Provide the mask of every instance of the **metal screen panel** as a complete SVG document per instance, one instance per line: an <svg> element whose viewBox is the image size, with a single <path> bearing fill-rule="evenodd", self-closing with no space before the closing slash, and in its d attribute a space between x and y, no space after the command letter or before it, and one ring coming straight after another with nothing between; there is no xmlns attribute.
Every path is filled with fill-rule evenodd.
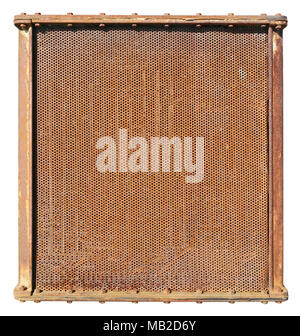
<svg viewBox="0 0 300 336"><path fill-rule="evenodd" d="M94 26L79 26L75 27L47 26L36 27L33 36L34 107L35 121L35 177L34 264L35 288L44 291L126 291L130 290L158 292L167 290L185 292L201 291L206 292L260 292L268 289L270 279L268 205L268 104L269 95L268 29L260 26L227 28L218 26L201 27L175 26L168 28L148 26L137 28L116 25L105 29ZM150 142L150 137L203 137L205 142L203 182L186 184L186 172L101 173L95 168L99 151L95 145L101 136L111 136L117 140L119 129L127 129L128 137L141 136Z"/></svg>

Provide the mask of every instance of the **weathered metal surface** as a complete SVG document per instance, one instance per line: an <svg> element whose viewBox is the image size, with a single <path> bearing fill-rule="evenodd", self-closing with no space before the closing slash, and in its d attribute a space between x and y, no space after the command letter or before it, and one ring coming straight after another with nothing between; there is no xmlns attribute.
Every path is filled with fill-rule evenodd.
<svg viewBox="0 0 300 336"><path fill-rule="evenodd" d="M257 16L241 16L230 14L226 16L215 16L197 15L183 16L164 14L166 15L147 16L134 14L132 15L106 15L102 13L98 15L74 15L70 13L67 15L39 15L41 14L29 15L23 14L15 16L14 23L18 27L22 24L101 24L163 24L168 25L177 24L194 25L198 24L211 25L265 25L286 27L288 19L280 14L273 16L268 16L264 14Z"/></svg>
<svg viewBox="0 0 300 336"><path fill-rule="evenodd" d="M32 198L32 110L32 27L27 30L20 30L19 33L19 220L19 283L15 290L16 292L20 292L20 295L27 295L31 293L32 287Z"/></svg>
<svg viewBox="0 0 300 336"><path fill-rule="evenodd" d="M142 291L134 294L132 291L123 292L109 291L105 293L95 292L78 292L74 291L73 293L51 292L46 292L37 293L35 291L32 296L22 297L18 297L19 300L37 301L99 301L102 303L113 301L134 302L195 302L199 303L210 302L265 302L269 301L276 302L282 302L287 300L287 295L283 293L276 293L264 291L262 292L237 292L233 294L230 292L222 292L218 293L214 292L201 293L193 292L188 293L182 292L172 292L168 293L162 292L154 293L156 292L148 292Z"/></svg>
<svg viewBox="0 0 300 336"><path fill-rule="evenodd" d="M272 156L273 160L273 178L272 182L273 194L273 202L272 206L273 212L273 274L274 289L278 291L287 291L283 286L283 60L282 37L282 31L274 31L273 38L273 118L272 122L273 136Z"/></svg>
<svg viewBox="0 0 300 336"><path fill-rule="evenodd" d="M28 167L20 176L20 188L28 197L20 197L20 255L24 256L25 274L20 267L21 279L14 296L19 300L112 301L197 301L285 301L288 295L282 283L282 194L281 190L282 162L282 117L282 56L281 29L287 24L284 17L268 18L268 24L253 25L246 20L266 20L265 16L246 18L228 16L240 26L222 27L225 17L218 27L175 26L168 34L168 27L145 27L140 30L119 25L107 30L72 23L91 23L100 16L70 19L54 16L69 27L44 25L55 18L38 14L33 17L24 15L15 21L23 37L29 36L27 53L20 53L20 77L31 81L31 24L35 22L33 51L34 55L36 133L34 145L36 149L36 212L34 238L32 242L31 148L32 123L31 109L32 99L31 86L20 95L20 120L20 148L28 149L20 152L20 167ZM97 152L93 144L102 134L114 136L118 127L128 128L130 135L203 136L209 139L206 157L207 180L198 187L184 185L179 175L162 176L158 181L155 176L122 174L101 176L94 171ZM167 24L166 15L152 21ZM35 272L33 277L31 261L33 245ZM118 17L108 18L108 22L117 22ZM143 18L132 15L130 20Z"/></svg>
<svg viewBox="0 0 300 336"><path fill-rule="evenodd" d="M273 288L273 252L272 254L273 248L273 186L272 182L273 178L273 131L272 127L273 121L273 27L268 27L268 40L269 48L268 63L269 69L269 93L268 102L269 106L268 125L268 156L269 164L268 169L269 177L268 181L269 185L269 252L270 250L269 257L269 282L270 288Z"/></svg>

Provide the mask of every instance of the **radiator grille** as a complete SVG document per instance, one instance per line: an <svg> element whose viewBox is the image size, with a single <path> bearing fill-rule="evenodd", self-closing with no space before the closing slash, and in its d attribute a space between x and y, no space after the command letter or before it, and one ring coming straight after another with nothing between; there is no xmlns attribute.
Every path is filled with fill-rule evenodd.
<svg viewBox="0 0 300 336"><path fill-rule="evenodd" d="M80 291L119 290L134 290L160 291L168 288L175 291L260 291L268 288L269 275L268 199L268 36L266 28L254 27L204 27L200 28L180 26L166 28L144 26L136 28L115 25L108 28L90 26L64 27L60 26L36 27L34 33L35 149L34 255L36 288L47 291L64 291L71 288ZM95 145L101 136L117 137L119 128L128 129L128 136L142 136L149 140L152 136L205 137L205 166L204 181L188 185L185 180L186 173L100 173L96 168L96 161L99 151Z"/></svg>

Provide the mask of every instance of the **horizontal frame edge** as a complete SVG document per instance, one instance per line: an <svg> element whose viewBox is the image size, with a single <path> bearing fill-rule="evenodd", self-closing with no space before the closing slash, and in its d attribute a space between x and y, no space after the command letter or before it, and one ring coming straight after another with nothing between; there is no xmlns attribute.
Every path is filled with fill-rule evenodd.
<svg viewBox="0 0 300 336"><path fill-rule="evenodd" d="M216 25L261 25L280 26L283 28L287 26L287 16L269 16L265 15L255 16L230 15L224 16L192 15L188 16L168 15L154 15L150 16L142 15L64 15L25 15L16 15L14 18L14 23L19 29L21 25L42 24L100 24L102 23L111 24L184 24L189 25L193 24Z"/></svg>
<svg viewBox="0 0 300 336"><path fill-rule="evenodd" d="M280 291L244 292L238 292L234 294L230 293L223 293L209 292L201 294L194 292L172 292L168 294L161 292L145 292L135 293L114 291L110 291L103 293L94 291L92 292L76 292L72 293L62 292L44 292L38 293L35 291L32 293L17 286L13 294L17 300L24 301L92 301L109 302L113 301L122 302L221 302L226 302L230 301L237 302L255 301L253 302L270 301L278 301L282 302L288 300L288 295L287 290L283 287Z"/></svg>

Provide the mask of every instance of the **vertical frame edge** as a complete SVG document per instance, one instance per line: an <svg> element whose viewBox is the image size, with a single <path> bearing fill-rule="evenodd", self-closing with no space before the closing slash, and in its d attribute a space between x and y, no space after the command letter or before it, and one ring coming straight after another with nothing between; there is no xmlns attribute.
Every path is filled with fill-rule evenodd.
<svg viewBox="0 0 300 336"><path fill-rule="evenodd" d="M18 184L19 188L18 195L18 219L19 241L19 280L14 292L15 297L26 296L31 293L33 288L32 267L32 176L32 28L30 25L27 29L19 30L19 152L18 159L19 163L18 172Z"/></svg>
<svg viewBox="0 0 300 336"><path fill-rule="evenodd" d="M273 64L272 68L273 74L273 90L272 94L273 98L272 119L272 174L272 262L273 286L272 290L287 297L287 291L283 284L283 52L282 29L275 29L273 32Z"/></svg>

